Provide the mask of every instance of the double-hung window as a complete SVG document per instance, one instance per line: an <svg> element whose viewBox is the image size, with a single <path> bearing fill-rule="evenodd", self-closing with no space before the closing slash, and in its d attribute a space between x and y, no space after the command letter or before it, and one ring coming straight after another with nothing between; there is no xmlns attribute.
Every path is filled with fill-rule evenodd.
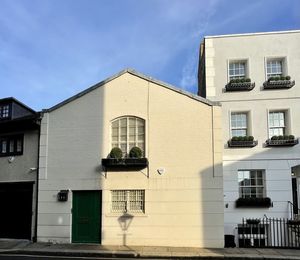
<svg viewBox="0 0 300 260"><path fill-rule="evenodd" d="M144 213L145 211L145 190L112 190L111 193L111 212L116 213Z"/></svg>
<svg viewBox="0 0 300 260"><path fill-rule="evenodd" d="M286 133L285 112L283 111L271 111L273 112L269 112L269 137L271 138L272 136L285 135Z"/></svg>
<svg viewBox="0 0 300 260"><path fill-rule="evenodd" d="M231 135L232 137L237 136L247 136L248 134L248 113L244 112L233 112L235 113L231 113Z"/></svg>
<svg viewBox="0 0 300 260"><path fill-rule="evenodd" d="M267 79L269 79L271 77L278 77L283 76L283 59L271 59L267 60Z"/></svg>
<svg viewBox="0 0 300 260"><path fill-rule="evenodd" d="M229 80L237 79L241 79L246 78L246 61L234 61L229 63Z"/></svg>
<svg viewBox="0 0 300 260"><path fill-rule="evenodd" d="M265 192L264 181L264 171L262 170L239 170L238 172L239 192L239 197L244 198L248 198L252 197L256 198L260 198L264 197Z"/></svg>
<svg viewBox="0 0 300 260"><path fill-rule="evenodd" d="M135 146L139 147L144 154L145 148L145 122L143 119L135 117L122 117L117 119L112 122L112 147L119 147L122 151L124 156L129 153L130 149Z"/></svg>

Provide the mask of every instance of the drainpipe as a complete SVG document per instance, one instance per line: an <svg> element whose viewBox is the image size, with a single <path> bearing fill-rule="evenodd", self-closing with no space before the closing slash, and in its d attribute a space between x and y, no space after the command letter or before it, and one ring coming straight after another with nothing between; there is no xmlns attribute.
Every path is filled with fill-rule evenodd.
<svg viewBox="0 0 300 260"><path fill-rule="evenodd" d="M37 231L38 213L38 206L39 182L39 164L40 148L40 144L41 126L41 122L43 115L42 113L39 113L39 117L38 117L37 121L39 125L38 132L38 144L37 159L37 163L36 178L36 182L35 189L36 199L35 204L36 202L35 209L35 217L34 230L34 234L33 239L32 237L33 242L37 242Z"/></svg>
<svg viewBox="0 0 300 260"><path fill-rule="evenodd" d="M213 111L214 106L212 104L211 109L212 125L212 159L213 167L212 166L213 179L215 176L215 154L214 150L215 152L214 145L214 109Z"/></svg>

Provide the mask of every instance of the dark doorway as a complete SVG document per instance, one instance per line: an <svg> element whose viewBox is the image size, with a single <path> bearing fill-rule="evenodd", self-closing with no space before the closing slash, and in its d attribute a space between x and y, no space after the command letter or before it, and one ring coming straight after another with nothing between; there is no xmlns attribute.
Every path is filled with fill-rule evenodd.
<svg viewBox="0 0 300 260"><path fill-rule="evenodd" d="M292 190L293 206L293 214L299 214L298 209L298 198L297 183L297 178L292 178Z"/></svg>
<svg viewBox="0 0 300 260"><path fill-rule="evenodd" d="M0 203L1 207L0 220L0 238L25 239L31 239L32 219L32 205L33 187L33 183L0 183Z"/></svg>
<svg viewBox="0 0 300 260"><path fill-rule="evenodd" d="M101 191L74 191L73 194L72 222L72 243L101 243L101 206L102 200Z"/></svg>

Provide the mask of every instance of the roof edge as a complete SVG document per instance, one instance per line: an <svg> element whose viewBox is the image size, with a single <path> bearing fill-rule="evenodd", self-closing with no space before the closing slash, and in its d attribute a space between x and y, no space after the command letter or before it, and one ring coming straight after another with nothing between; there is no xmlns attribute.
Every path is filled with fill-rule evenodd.
<svg viewBox="0 0 300 260"><path fill-rule="evenodd" d="M42 112L44 113L51 112L80 97L100 87L121 76L126 73L127 73L131 74L135 76L151 82L164 87L168 89L176 92L208 105L213 106L221 106L220 102L211 101L209 100L184 90L178 88L172 85L143 74L134 70L134 69L127 68L108 78L76 94L65 100L53 106L48 109L43 109Z"/></svg>
<svg viewBox="0 0 300 260"><path fill-rule="evenodd" d="M8 101L10 102L14 102L18 104L24 108L28 110L34 114L37 114L38 112L26 105L17 99L13 97L8 97L0 99L0 102L4 102Z"/></svg>
<svg viewBox="0 0 300 260"><path fill-rule="evenodd" d="M204 36L204 39L219 38L235 37L252 36L264 35L281 34L296 33L300 33L300 30L287 30L285 31L279 31L263 32L247 33L233 34L215 35L208 36Z"/></svg>

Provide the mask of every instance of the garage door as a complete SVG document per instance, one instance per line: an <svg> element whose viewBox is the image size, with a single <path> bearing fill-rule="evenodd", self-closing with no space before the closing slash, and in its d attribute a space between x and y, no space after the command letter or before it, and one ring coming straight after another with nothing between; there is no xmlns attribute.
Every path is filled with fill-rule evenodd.
<svg viewBox="0 0 300 260"><path fill-rule="evenodd" d="M0 208L1 206L0 215L0 238L26 239L31 239L32 215L32 205L33 187L33 183L0 183Z"/></svg>

